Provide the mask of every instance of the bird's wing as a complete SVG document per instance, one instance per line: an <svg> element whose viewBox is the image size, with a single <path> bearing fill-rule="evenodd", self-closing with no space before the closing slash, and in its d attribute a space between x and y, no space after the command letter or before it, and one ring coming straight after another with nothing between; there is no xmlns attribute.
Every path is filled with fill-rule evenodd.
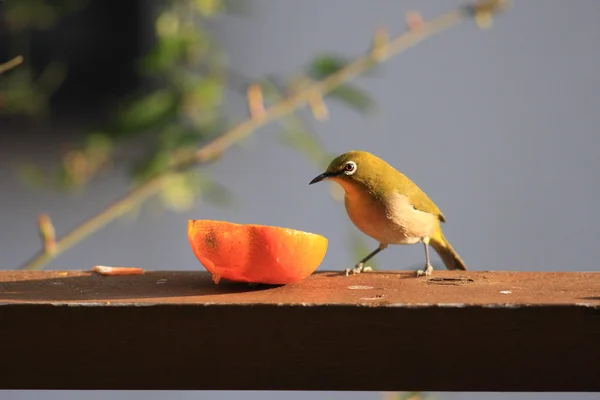
<svg viewBox="0 0 600 400"><path fill-rule="evenodd" d="M414 183L408 178L404 176L404 178L408 181L405 185L405 193L402 193L407 196L411 204L415 209L435 215L436 215L441 222L446 222L445 217L441 211L431 199Z"/></svg>
<svg viewBox="0 0 600 400"><path fill-rule="evenodd" d="M414 208L418 210L432 214L437 216L441 222L446 222L445 216L443 214L435 204L425 195L424 197L420 197L420 201L415 201L413 197L409 197L411 203Z"/></svg>

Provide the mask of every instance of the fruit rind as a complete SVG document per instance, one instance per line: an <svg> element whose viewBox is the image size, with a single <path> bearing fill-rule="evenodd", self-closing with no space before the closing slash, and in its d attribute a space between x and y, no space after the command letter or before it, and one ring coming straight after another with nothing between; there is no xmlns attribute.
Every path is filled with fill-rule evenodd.
<svg viewBox="0 0 600 400"><path fill-rule="evenodd" d="M214 276L232 281L272 284L288 284L302 280L314 272L325 258L329 240L322 235L283 227L254 224L239 224L225 221L209 220L188 220L188 240L193 251L200 263Z"/></svg>

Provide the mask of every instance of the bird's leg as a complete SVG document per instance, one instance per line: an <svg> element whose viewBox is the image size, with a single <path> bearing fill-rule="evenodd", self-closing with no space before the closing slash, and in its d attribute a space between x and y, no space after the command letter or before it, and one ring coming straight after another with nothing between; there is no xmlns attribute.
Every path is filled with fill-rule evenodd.
<svg viewBox="0 0 600 400"><path fill-rule="evenodd" d="M369 266L364 266L364 262L365 263L372 258L381 251L387 248L388 244L380 244L377 249L376 249L369 254L355 265L354 269L346 269L345 272L347 277L350 272L357 274L363 272L369 272L373 269Z"/></svg>
<svg viewBox="0 0 600 400"><path fill-rule="evenodd" d="M429 237L425 237L422 241L424 245L425 251L425 255L426 261L424 270L419 269L416 273L417 276L429 276L433 273L433 268L430 262L429 251Z"/></svg>

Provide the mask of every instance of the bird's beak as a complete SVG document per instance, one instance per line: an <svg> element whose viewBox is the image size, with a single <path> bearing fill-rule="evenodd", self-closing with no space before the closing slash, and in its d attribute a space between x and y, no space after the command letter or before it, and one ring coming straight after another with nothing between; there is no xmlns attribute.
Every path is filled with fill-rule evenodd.
<svg viewBox="0 0 600 400"><path fill-rule="evenodd" d="M328 172L324 172L313 179L309 184L310 185L317 183L334 175L333 173Z"/></svg>

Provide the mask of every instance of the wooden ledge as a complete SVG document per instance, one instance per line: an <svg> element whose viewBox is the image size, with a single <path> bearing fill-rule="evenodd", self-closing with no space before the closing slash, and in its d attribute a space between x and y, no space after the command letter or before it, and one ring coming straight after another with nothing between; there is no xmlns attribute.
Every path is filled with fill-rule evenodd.
<svg viewBox="0 0 600 400"><path fill-rule="evenodd" d="M1 271L0 282L0 389L43 389L286 390L471 391L600 391L600 273L459 272L435 271L431 278L414 278L412 272L376 272L347 277L337 272L320 272L299 283L286 286L249 288L244 285L222 282L215 286L205 272L148 272L144 275L103 277L89 272L36 271Z"/></svg>
<svg viewBox="0 0 600 400"><path fill-rule="evenodd" d="M581 306L600 306L600 273L551 272L546 273L524 272L454 272L437 271L429 278L415 278L413 272L401 271L369 272L348 277L337 271L317 272L302 282L285 286L265 286L250 288L243 284L222 281L216 286L207 272L176 272L150 271L142 275L104 277L91 272L79 271L0 271L0 303L10 303L67 304L71 306L81 304L113 305L138 304L180 304L233 305L248 304L309 305L402 306L406 305L451 306L483 305L500 307L504 305L540 305L559 304Z"/></svg>

